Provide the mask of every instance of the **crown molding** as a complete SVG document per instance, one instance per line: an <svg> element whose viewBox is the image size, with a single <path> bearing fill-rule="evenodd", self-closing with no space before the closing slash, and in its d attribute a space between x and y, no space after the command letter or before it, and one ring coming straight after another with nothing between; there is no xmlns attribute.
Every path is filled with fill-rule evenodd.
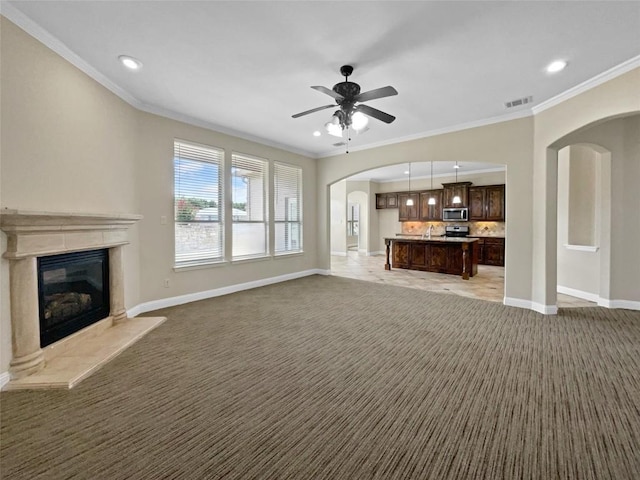
<svg viewBox="0 0 640 480"><path fill-rule="evenodd" d="M4 16L27 33L73 65L81 71L136 109L144 112L157 115L191 125L207 129L289 152L312 158L318 158L316 154L231 129L163 108L145 104L115 83L89 64L62 42L11 4L5 1L0 1L0 14Z"/></svg>
<svg viewBox="0 0 640 480"><path fill-rule="evenodd" d="M349 152L363 151L365 150L407 142L468 129L490 125L532 116L533 114L529 107L520 111L470 122L450 126L389 140L373 143L359 147L349 148ZM324 158L341 155L345 154L343 148L322 152L315 158Z"/></svg>
<svg viewBox="0 0 640 480"><path fill-rule="evenodd" d="M315 153L289 146L251 135L159 107L145 104L108 78L80 57L62 42L7 1L0 0L0 13L12 22L130 105L138 110L168 118L191 125L211 130L311 158L320 159L344 154L343 149L334 149ZM464 130L532 116L636 68L640 67L640 54L533 107L507 114L455 125L380 142L373 143L354 148L350 148L350 152L362 151Z"/></svg>
<svg viewBox="0 0 640 480"><path fill-rule="evenodd" d="M599 74L535 106L531 109L534 115L538 114L578 95L596 87L628 72L636 68L640 67L640 54Z"/></svg>
<svg viewBox="0 0 640 480"><path fill-rule="evenodd" d="M5 1L0 1L0 13L16 25L50 49L106 88L110 91L135 108L140 108L142 104L139 100L110 80L75 53L66 45L20 11L11 4Z"/></svg>
<svg viewBox="0 0 640 480"><path fill-rule="evenodd" d="M317 155L311 152L275 142L264 138L255 136L196 118L170 110L155 106L141 103L137 109L146 113L152 114L202 128L261 144L262 145L286 151L314 159L320 158Z"/></svg>

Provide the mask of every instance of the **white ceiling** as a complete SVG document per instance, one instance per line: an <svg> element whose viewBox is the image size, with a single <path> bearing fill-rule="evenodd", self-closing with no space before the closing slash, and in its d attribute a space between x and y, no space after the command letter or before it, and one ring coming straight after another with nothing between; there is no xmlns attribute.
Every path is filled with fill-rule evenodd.
<svg viewBox="0 0 640 480"><path fill-rule="evenodd" d="M640 2L594 1L590 2L522 1L505 2L357 1L209 1L4 1L2 13L35 35L37 30L64 55L137 107L316 157L345 151L332 145L340 139L326 135L312 137L313 130L322 130L334 110L326 110L293 120L290 115L333 102L331 98L308 87L316 84L330 88L341 79L338 68L345 63L356 67L351 79L365 91L392 84L400 94L366 103L398 117L390 126L372 118L369 131L352 139L351 151L494 119L528 115L528 106L506 111L503 102L532 94L534 106L640 54ZM123 53L139 58L145 64L140 72L125 71L116 58ZM560 57L569 61L567 70L552 76L543 70L549 62Z"/></svg>
<svg viewBox="0 0 640 480"><path fill-rule="evenodd" d="M410 165L407 163L402 163L370 170L351 176L346 180L366 180L380 182L403 180L408 180L410 171L412 179L424 178L429 179L431 176L431 164L428 162L417 162ZM507 168L503 165L473 162L458 162L458 176L460 181L467 181L466 176L497 171L505 172ZM433 177L451 177L455 175L454 162L447 161L433 162Z"/></svg>

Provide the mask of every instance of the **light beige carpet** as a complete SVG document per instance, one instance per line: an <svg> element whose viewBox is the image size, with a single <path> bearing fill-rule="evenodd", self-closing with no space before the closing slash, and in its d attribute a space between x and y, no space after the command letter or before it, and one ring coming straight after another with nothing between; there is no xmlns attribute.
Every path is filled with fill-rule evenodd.
<svg viewBox="0 0 640 480"><path fill-rule="evenodd" d="M1 478L6 479L491 479L640 479L640 311L572 308L550 317L493 303L335 277L314 276L151 313L168 317L168 321L72 391L6 392L1 394Z"/></svg>

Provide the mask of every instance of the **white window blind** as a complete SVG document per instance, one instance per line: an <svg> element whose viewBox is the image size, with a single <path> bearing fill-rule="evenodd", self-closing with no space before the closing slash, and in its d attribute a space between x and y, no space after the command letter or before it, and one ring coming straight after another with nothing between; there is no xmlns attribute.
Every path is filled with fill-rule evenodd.
<svg viewBox="0 0 640 480"><path fill-rule="evenodd" d="M175 240L175 266L194 265L222 260L224 256L224 213L223 176L224 151L216 148L179 141L174 141Z"/></svg>
<svg viewBox="0 0 640 480"><path fill-rule="evenodd" d="M268 238L269 234L268 223L268 161L263 159L233 153L232 161L232 257L236 259L264 256L268 255Z"/></svg>
<svg viewBox="0 0 640 480"><path fill-rule="evenodd" d="M274 162L274 204L275 254L302 252L302 168L277 162Z"/></svg>

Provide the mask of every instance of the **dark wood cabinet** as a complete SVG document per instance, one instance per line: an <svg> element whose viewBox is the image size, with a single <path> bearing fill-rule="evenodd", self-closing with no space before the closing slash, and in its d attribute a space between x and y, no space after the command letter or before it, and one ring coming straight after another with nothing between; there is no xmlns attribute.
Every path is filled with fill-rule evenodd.
<svg viewBox="0 0 640 480"><path fill-rule="evenodd" d="M376 194L376 209L398 208L398 200L397 193L380 193Z"/></svg>
<svg viewBox="0 0 640 480"><path fill-rule="evenodd" d="M443 190L429 190L431 191L420 192L419 196L420 200L420 220L425 221L442 221L442 204ZM430 198L435 198L436 203L433 205L429 205L428 202Z"/></svg>
<svg viewBox="0 0 640 480"><path fill-rule="evenodd" d="M504 266L505 246L505 238L491 238L483 237L478 239L478 264L500 266Z"/></svg>
<svg viewBox="0 0 640 480"><path fill-rule="evenodd" d="M387 249L387 263L384 268L390 271L389 256L391 259L393 268L400 268L459 275L466 279L477 274L478 251L477 242L458 243L439 240L402 240L387 238L385 242Z"/></svg>
<svg viewBox="0 0 640 480"><path fill-rule="evenodd" d="M505 221L505 185L494 185L486 187L486 220L493 221Z"/></svg>
<svg viewBox="0 0 640 480"><path fill-rule="evenodd" d="M468 189L469 203L469 219L483 221L505 221L505 185L492 185L488 186L471 187Z"/></svg>
<svg viewBox="0 0 640 480"><path fill-rule="evenodd" d="M464 207L468 207L468 194L469 186L473 183L469 182L459 182L455 183L449 183L443 184L443 208ZM453 198L458 195L461 199L461 203L453 204Z"/></svg>
<svg viewBox="0 0 640 480"><path fill-rule="evenodd" d="M500 238L485 238L484 255L484 264L489 265L504 266L504 262L505 246L504 239Z"/></svg>
<svg viewBox="0 0 640 480"><path fill-rule="evenodd" d="M483 187L470 187L468 191L469 201L469 220L485 220L486 189Z"/></svg>
<svg viewBox="0 0 640 480"><path fill-rule="evenodd" d="M420 220L419 213L419 193L412 193L404 192L402 193L398 193L398 197L399 221L416 221ZM413 201L413 205L407 205L406 203L410 197Z"/></svg>

